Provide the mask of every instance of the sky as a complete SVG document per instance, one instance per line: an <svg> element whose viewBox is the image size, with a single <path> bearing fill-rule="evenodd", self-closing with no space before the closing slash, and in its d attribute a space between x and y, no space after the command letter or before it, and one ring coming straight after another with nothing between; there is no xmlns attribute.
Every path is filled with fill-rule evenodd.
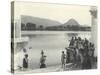
<svg viewBox="0 0 100 75"><path fill-rule="evenodd" d="M25 2L16 2L15 5L15 18L18 18L18 15L20 18L20 15L27 15L35 17L45 18L48 19L55 20L63 24L64 23L68 21L68 20L72 18L76 20L80 25L86 25L91 26L91 15L89 11L90 11L91 6L86 6L74 5L56 4L43 3L39 3Z"/></svg>

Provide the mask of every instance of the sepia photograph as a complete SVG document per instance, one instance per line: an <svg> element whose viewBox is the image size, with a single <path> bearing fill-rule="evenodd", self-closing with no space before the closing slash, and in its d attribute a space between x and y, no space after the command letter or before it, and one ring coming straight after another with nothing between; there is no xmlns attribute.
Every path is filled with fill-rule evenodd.
<svg viewBox="0 0 100 75"><path fill-rule="evenodd" d="M97 45L97 8L96 6L84 5L61 4L51 3L39 3L29 2L17 1L13 1L11 4L11 71L14 73L35 73L54 72L69 71L80 70L84 70L97 69L97 60L98 56Z"/></svg>

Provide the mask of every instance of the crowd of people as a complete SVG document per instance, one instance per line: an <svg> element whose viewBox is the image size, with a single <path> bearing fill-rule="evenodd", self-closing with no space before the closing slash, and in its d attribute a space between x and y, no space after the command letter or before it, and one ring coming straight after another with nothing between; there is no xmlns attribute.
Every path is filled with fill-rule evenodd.
<svg viewBox="0 0 100 75"><path fill-rule="evenodd" d="M66 55L62 50L62 58L61 56L62 66L63 66L67 63L73 63L77 65L78 67L79 65L81 69L91 69L92 67L94 57L94 53L95 47L94 49L94 44L89 41L89 40L85 38L86 39L82 39L81 37L72 37L69 44L69 47L66 48ZM65 61L67 62L64 62Z"/></svg>

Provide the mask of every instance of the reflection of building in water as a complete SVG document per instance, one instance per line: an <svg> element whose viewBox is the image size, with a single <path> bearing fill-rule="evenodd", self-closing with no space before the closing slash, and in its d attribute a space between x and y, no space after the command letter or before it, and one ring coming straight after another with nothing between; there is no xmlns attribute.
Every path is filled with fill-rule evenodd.
<svg viewBox="0 0 100 75"><path fill-rule="evenodd" d="M90 10L92 23L91 22L92 26L92 36L91 41L94 43L95 47L95 54L93 55L97 56L97 9L94 5L93 8L92 6Z"/></svg>

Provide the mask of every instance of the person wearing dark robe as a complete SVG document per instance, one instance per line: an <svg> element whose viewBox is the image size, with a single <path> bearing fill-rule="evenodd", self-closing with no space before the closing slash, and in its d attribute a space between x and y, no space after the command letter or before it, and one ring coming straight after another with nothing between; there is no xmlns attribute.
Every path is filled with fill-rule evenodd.
<svg viewBox="0 0 100 75"><path fill-rule="evenodd" d="M46 63L45 65L46 57L44 54L43 49L41 52L40 64L40 68L46 68Z"/></svg>
<svg viewBox="0 0 100 75"><path fill-rule="evenodd" d="M94 57L94 53L95 47L94 49L94 44L92 44L92 49L91 47L92 53L92 57Z"/></svg>
<svg viewBox="0 0 100 75"><path fill-rule="evenodd" d="M61 58L62 68L65 68L65 61L66 63L65 59L65 55L63 50L62 53Z"/></svg>
<svg viewBox="0 0 100 75"><path fill-rule="evenodd" d="M74 54L73 53L74 58L74 63L76 63L76 62L77 56L76 58L77 54L76 56L77 52L76 54L76 48L74 48L74 52L73 50Z"/></svg>
<svg viewBox="0 0 100 75"><path fill-rule="evenodd" d="M70 49L68 48L66 48L66 63L69 63L70 61Z"/></svg>
<svg viewBox="0 0 100 75"><path fill-rule="evenodd" d="M69 47L73 47L74 45L74 40L75 42L74 37L72 37L70 41Z"/></svg>
<svg viewBox="0 0 100 75"><path fill-rule="evenodd" d="M28 54L25 54L25 57L23 59L23 68L27 69L28 67Z"/></svg>

